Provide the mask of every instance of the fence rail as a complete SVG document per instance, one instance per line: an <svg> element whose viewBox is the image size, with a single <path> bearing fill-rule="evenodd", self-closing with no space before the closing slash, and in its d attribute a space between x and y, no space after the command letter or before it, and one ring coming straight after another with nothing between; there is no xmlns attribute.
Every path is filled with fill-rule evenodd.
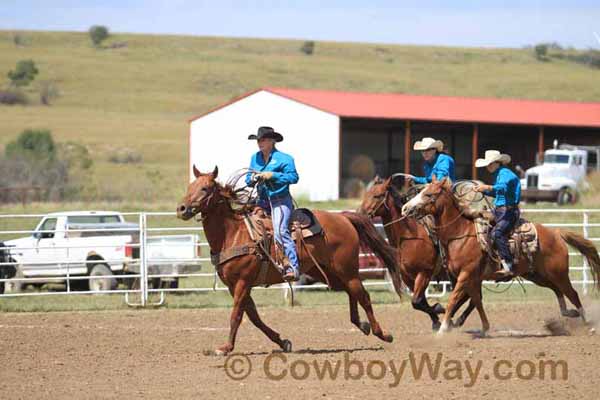
<svg viewBox="0 0 600 400"><path fill-rule="evenodd" d="M63 295L116 294L124 294L124 300L131 305L145 306L149 304L149 293L160 293L159 305L163 303L167 293L214 292L228 290L219 281L216 271L210 266L208 272L184 272L175 270L171 273L152 271L153 266L161 265L165 266L179 264L208 266L211 258L202 256L202 249L207 250L208 244L204 241L199 241L194 244L198 250L193 258L153 258L148 254L157 244L147 243L152 234L167 232L192 232L202 235L204 228L192 225L188 227L178 226L149 226L148 222L149 218L165 217L175 217L175 212L129 212L121 214L130 219L136 218L138 228L100 228L93 231L113 232L123 235L134 230L139 237L126 245L139 249L139 256L105 259L99 260L110 266L118 265L133 267L136 272L123 275L97 275L91 276L73 272L73 265L99 264L98 259L70 260L66 258L50 259L28 262L30 269L27 274L18 273L11 276L7 271L18 271L23 267L8 260L0 260L0 297L21 297ZM590 216L596 216L600 221L600 209L551 209L523 209L522 212L535 218L535 214L560 215L570 215L582 222L549 222L544 224L549 227L581 229L583 236L595 242L600 241L600 237L592 237L590 231L596 229L600 234L600 222L590 222ZM75 291L72 286L82 281L92 282L96 280L116 278L123 280L136 280L137 285L111 290ZM57 283L64 284L64 290L4 293L10 285L38 285L42 283ZM572 265L569 270L580 274L572 282L581 287L583 294L587 294L589 286L593 284L586 260L583 257L583 265ZM182 279L199 279L204 281L192 287L180 287L176 285L165 287L150 287L149 282L166 279L177 280ZM45 214L0 214L0 227L6 220L17 219L22 226L22 220L45 217ZM33 235L36 230L16 229L0 230L0 244L6 236L22 235ZM40 250L35 246L27 246L17 247L0 245L0 257L3 252L12 253L27 250ZM364 281L365 286L392 288L391 282L386 279ZM440 297L448 293L450 282L444 281L439 283L442 287L441 292L434 293L428 289L427 293L428 297ZM44 276L35 275L35 267L49 266L54 266L54 273ZM289 288L287 284L278 284L267 288L257 287L261 290L281 290L284 296L288 296ZM67 251L91 247L84 245L53 246L52 250L63 250ZM324 284L295 285L294 289L308 289L312 290L326 288ZM362 268L361 272L386 272L385 267ZM163 242L159 246L176 248L182 244ZM84 229L60 231L64 233L87 231ZM114 245L99 244L93 248L114 247ZM570 252L569 257L580 257L580 253ZM135 303L130 300L133 295L139 298L139 302ZM124 268L114 268L113 272L121 273ZM485 285L498 283L485 281Z"/></svg>

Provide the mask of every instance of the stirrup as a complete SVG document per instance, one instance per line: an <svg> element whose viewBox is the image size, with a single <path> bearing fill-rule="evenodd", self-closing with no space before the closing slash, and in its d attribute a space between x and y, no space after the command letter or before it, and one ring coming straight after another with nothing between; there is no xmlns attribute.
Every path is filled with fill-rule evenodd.
<svg viewBox="0 0 600 400"><path fill-rule="evenodd" d="M294 269L294 268L288 266L288 267L285 268L283 276L283 280L287 282L291 282L298 281L299 279L299 272L298 275Z"/></svg>

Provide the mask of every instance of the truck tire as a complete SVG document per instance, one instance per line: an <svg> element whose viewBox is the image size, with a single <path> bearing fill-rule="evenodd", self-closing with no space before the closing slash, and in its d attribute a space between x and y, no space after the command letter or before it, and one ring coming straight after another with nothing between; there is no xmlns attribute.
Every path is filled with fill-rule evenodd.
<svg viewBox="0 0 600 400"><path fill-rule="evenodd" d="M557 203L560 205L572 204L575 200L575 196L571 189L567 188L561 188L559 192L557 198Z"/></svg>
<svg viewBox="0 0 600 400"><path fill-rule="evenodd" d="M117 287L117 282L116 278L112 277L107 277L109 278L91 279L89 281L89 287L91 291L102 291L115 290ZM111 276L114 274L107 265L103 264L96 264L91 267L90 276Z"/></svg>

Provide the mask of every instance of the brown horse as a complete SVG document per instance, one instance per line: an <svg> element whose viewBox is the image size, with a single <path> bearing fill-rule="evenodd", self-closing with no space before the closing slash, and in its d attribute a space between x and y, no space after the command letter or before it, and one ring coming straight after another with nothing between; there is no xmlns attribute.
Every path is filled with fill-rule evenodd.
<svg viewBox="0 0 600 400"><path fill-rule="evenodd" d="M389 243L396 249L400 275L403 282L409 287L413 294L411 302L414 309L422 311L430 316L433 330L438 330L440 326L438 314L443 314L446 310L438 303L430 307L426 297L425 292L432 278L437 265L440 261L439 255L428 233L422 224L418 223L415 218L402 218L401 213L401 208L404 202L402 195L392 184L392 178L382 179L376 176L371 186L364 196L358 212L367 215L371 218L376 217L381 217Z"/></svg>
<svg viewBox="0 0 600 400"><path fill-rule="evenodd" d="M368 218L354 213L334 213L316 210L314 214L322 226L325 234L306 238L307 249L299 250L300 270L317 281L328 282L333 290L345 290L349 297L350 321L366 335L372 331L374 335L386 342L393 342L392 335L384 331L375 318L368 293L365 289L359 277L359 247L362 245L368 248L382 260L392 276L396 276L396 263L394 250L380 237ZM187 193L177 209L177 217L187 221L199 213L212 255L234 247L253 243L245 225L242 213L233 209L230 203L236 199L232 187L224 186L215 181L219 169L207 174L200 173L194 166L195 180L188 185ZM256 285L260 270L260 260L256 254L245 254L227 261L218 268L218 275L233 297L233 308L231 313L229 337L227 343L217 349L216 353L222 355L231 352L234 348L237 331L245 311L253 324L286 352L291 351L291 342L282 338L261 320L251 294L252 287ZM263 283L274 284L283 282L280 272L271 267ZM357 302L365 310L369 323L361 322L358 313ZM306 251L310 251L328 278L324 278L319 268L314 265ZM396 291L400 294L400 281L395 281Z"/></svg>
<svg viewBox="0 0 600 400"><path fill-rule="evenodd" d="M463 207L452 193L450 183L445 179L438 181L433 179L432 183L428 185L415 197L402 207L402 215L434 215L438 236L448 255L448 272L456 277L456 284L450 296L439 333L447 331L450 327L451 315L460 299L468 295L478 311L482 322L482 333L489 331L489 322L483 307L481 296L481 287L491 260L479 245L473 220L467 217ZM596 287L600 289L600 257L593 243L578 234L547 228L540 224L535 224L539 240L539 251L534 255L531 269L525 256L519 259L515 266L515 272L539 285L552 289L557 296L562 314L572 317L580 316L585 322L585 313L578 295L571 283L569 276L569 259L567 243L577 249L588 261ZM565 295L577 310L566 310Z"/></svg>

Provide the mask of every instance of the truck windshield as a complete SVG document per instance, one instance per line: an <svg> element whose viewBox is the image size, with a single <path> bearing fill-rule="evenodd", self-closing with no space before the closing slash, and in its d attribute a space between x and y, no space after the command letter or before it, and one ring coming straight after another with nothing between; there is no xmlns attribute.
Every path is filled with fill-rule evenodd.
<svg viewBox="0 0 600 400"><path fill-rule="evenodd" d="M551 163L568 164L569 162L569 155L553 154L546 154L544 157L544 163Z"/></svg>
<svg viewBox="0 0 600 400"><path fill-rule="evenodd" d="M85 224L106 223L117 223L121 222L119 216L115 215L90 215L86 216L68 216L68 224Z"/></svg>

